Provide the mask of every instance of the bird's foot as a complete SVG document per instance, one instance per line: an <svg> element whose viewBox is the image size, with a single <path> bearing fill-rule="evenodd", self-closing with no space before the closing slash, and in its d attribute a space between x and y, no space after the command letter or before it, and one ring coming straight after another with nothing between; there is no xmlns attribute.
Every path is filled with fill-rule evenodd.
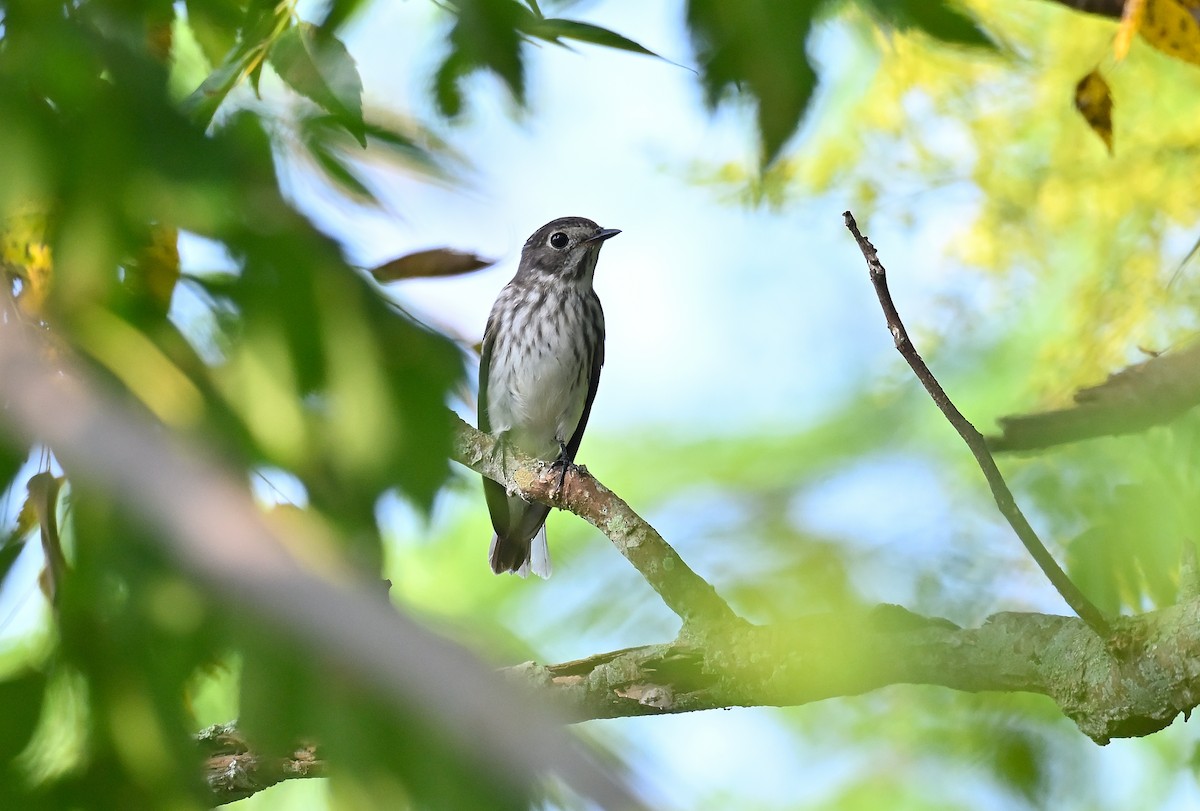
<svg viewBox="0 0 1200 811"><path fill-rule="evenodd" d="M568 458L565 443L560 442L560 454L550 465L550 470L559 469L559 476L557 486L553 494L556 499L561 496L565 483L565 479L569 468L573 467L571 460Z"/></svg>

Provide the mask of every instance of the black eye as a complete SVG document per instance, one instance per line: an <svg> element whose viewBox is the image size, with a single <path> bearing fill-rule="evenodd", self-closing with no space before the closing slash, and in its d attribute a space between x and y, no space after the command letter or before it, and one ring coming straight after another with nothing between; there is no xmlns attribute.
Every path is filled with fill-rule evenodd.
<svg viewBox="0 0 1200 811"><path fill-rule="evenodd" d="M560 250L566 247L569 242L568 236L562 232L556 232L550 236L549 244L553 247Z"/></svg>

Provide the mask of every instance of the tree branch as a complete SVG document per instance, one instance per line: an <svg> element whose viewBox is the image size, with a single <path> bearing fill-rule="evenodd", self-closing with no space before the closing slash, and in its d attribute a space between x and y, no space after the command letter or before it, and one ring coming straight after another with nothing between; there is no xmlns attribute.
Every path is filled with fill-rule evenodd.
<svg viewBox="0 0 1200 811"><path fill-rule="evenodd" d="M1181 713L1186 717L1200 701L1200 598L1133 618L1118 618L1109 645L1078 618L1037 614L1004 613L991 616L980 628L962 629L948 620L918 616L898 606L884 605L856 614L822 614L771 626L749 627L720 638L690 639L620 650L549 666L529 662L503 670L510 680L536 691L574 721L668 714L745 706L797 706L836 697L859 695L893 684L935 685L966 692L1029 692L1047 696L1089 737L1102 746L1114 738L1147 736L1166 727ZM238 784L316 775L303 770L311 756L319 764L319 754L304 746L273 773L253 770L260 760L241 748L233 757L218 744L207 743L209 783L217 803L238 799ZM230 781L223 773L235 768L247 769L249 776ZM240 741L232 726L216 727L215 740L226 734ZM276 775L288 767L299 773Z"/></svg>
<svg viewBox="0 0 1200 811"><path fill-rule="evenodd" d="M1200 701L1200 599L1116 622L1112 645L1107 645L1079 618L1006 612L992 616L979 628L963 629L946 620L917 616L898 606L880 606L861 615L825 614L777 625L746 628L738 634L700 646L684 641L634 648L550 666L529 663L508 669L511 675L551 693L573 720L677 713L740 706L797 706L837 696L851 696L899 683L938 685L961 691L1031 692L1049 696L1082 732L1101 745L1114 738L1146 736L1167 726L1180 713L1187 715Z"/></svg>
<svg viewBox="0 0 1200 811"><path fill-rule="evenodd" d="M947 419L966 443L987 481L999 510L1035 561L1070 607L1102 638L1110 634L1110 627L1103 614L1075 585L1050 554L1022 513L988 449L986 440L955 406L912 344L896 308L887 285L886 271L870 241L861 234L851 212L846 211L843 216L867 263L871 280L877 294L896 347Z"/></svg>
<svg viewBox="0 0 1200 811"><path fill-rule="evenodd" d="M221 805L245 798L285 780L306 778L323 777L327 774L326 761L319 756L314 745L301 745L282 757L267 757L253 751L234 724L213 725L197 734L197 742L205 758L204 777L211 792L214 804Z"/></svg>
<svg viewBox="0 0 1200 811"><path fill-rule="evenodd" d="M510 492L518 493L527 499L569 511L583 518L604 533L672 610L684 621L683 633L711 633L745 625L710 584L692 570L655 529L582 467L571 465L560 492L558 487L559 471L514 449L502 454L494 452L494 439L456 418L455 459L467 467L501 484Z"/></svg>

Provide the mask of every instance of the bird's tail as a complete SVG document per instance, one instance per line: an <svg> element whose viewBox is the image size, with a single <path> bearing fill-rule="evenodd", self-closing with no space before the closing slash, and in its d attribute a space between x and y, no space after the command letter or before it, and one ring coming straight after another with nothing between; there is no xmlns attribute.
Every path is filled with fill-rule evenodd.
<svg viewBox="0 0 1200 811"><path fill-rule="evenodd" d="M551 576L552 568L544 524L529 542L519 542L493 535L489 552L490 565L495 573L512 572L524 578L531 572L544 579Z"/></svg>

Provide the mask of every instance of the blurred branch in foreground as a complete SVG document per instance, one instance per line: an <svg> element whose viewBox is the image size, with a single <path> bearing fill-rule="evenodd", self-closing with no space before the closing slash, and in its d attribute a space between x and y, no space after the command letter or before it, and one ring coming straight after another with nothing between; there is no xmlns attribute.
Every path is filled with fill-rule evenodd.
<svg viewBox="0 0 1200 811"><path fill-rule="evenodd" d="M392 705L399 716L413 712L451 739L498 780L527 785L550 771L577 790L608 809L638 807L623 784L593 761L540 704L503 683L468 651L428 631L376 597L376 590L344 570L306 569L262 515L244 484L217 466L194 445L186 444L106 394L62 351L52 365L46 361L40 333L15 318L7 295L0 302L0 430L49 445L71 477L88 482L157 531L149 534L190 578L247 623L260 625L314 656L332 657L345 674Z"/></svg>

